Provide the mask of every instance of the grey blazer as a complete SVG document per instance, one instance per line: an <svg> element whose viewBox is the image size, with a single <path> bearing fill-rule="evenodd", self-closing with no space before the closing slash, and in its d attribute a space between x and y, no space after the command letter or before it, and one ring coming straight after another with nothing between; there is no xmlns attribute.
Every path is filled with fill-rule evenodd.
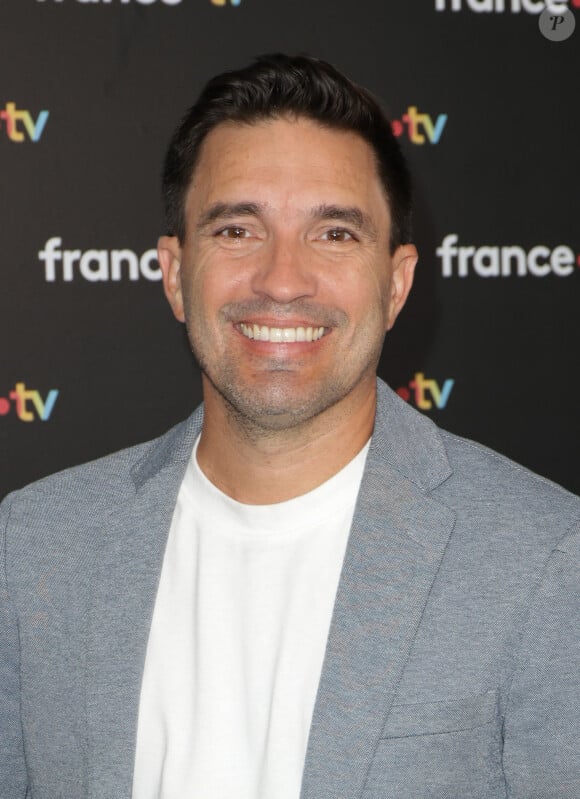
<svg viewBox="0 0 580 799"><path fill-rule="evenodd" d="M442 799L576 799L580 798L578 576L580 502L569 493L482 447L441 431L380 383L377 418L341 576L308 744L301 799L420 799L427 796ZM202 419L201 410L158 439L40 481L6 499L1 508L0 663L0 799L130 799L140 687L149 630L164 549L178 490Z"/></svg>

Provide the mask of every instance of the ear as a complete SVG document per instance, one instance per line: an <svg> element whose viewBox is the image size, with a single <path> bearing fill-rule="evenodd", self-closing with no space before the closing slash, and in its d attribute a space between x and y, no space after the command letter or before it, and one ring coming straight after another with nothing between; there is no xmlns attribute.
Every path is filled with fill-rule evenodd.
<svg viewBox="0 0 580 799"><path fill-rule="evenodd" d="M185 321L184 313L183 300L180 275L182 251L177 237L161 236L158 242L158 259L162 273L164 293L176 318L181 322Z"/></svg>
<svg viewBox="0 0 580 799"><path fill-rule="evenodd" d="M414 245L406 244L398 247L392 257L392 269L387 327L387 331L392 328L399 313L405 304L413 283L414 273L415 267L418 260L418 254Z"/></svg>

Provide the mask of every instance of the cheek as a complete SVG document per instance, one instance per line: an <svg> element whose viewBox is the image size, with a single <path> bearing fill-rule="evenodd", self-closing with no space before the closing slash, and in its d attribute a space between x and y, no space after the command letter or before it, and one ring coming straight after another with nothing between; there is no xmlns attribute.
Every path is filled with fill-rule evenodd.
<svg viewBox="0 0 580 799"><path fill-rule="evenodd" d="M361 264L360 268L351 272L348 276L344 272L332 280L332 291L338 306L343 308L351 319L363 325L387 324L389 309L390 281L386 273L380 273L366 264Z"/></svg>
<svg viewBox="0 0 580 799"><path fill-rule="evenodd" d="M223 319L220 314L221 309L229 303L247 299L247 295L243 295L238 286L238 281L228 278L223 269L202 268L192 273L187 280L183 282L183 292L185 307L186 323L191 336L197 340L199 345L207 346L211 340L213 347L221 347L220 343L226 330Z"/></svg>
<svg viewBox="0 0 580 799"><path fill-rule="evenodd" d="M201 252L194 262L196 266L195 270L191 270L187 293L194 304L203 305L204 309L218 309L228 303L240 298L248 281L246 273L247 269L241 264L222 254L212 252L208 253Z"/></svg>
<svg viewBox="0 0 580 799"><path fill-rule="evenodd" d="M388 265L382 263L378 266L374 263L368 268L366 284L368 295L368 303L375 308L386 328L389 313L391 289L391 282L389 272Z"/></svg>
<svg viewBox="0 0 580 799"><path fill-rule="evenodd" d="M185 262L187 266L185 271L182 266L181 285L186 311L192 319L211 307L213 290L212 285L212 273L205 261L198 253L188 253Z"/></svg>

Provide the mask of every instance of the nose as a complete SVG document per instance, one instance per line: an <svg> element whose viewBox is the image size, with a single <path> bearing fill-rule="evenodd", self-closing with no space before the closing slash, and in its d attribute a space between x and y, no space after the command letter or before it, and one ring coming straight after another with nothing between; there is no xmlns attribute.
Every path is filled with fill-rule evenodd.
<svg viewBox="0 0 580 799"><path fill-rule="evenodd" d="M317 286L317 281L305 246L299 240L275 239L261 254L261 258L252 277L251 286L254 293L265 296L278 303L286 304L303 297L311 297L315 295Z"/></svg>

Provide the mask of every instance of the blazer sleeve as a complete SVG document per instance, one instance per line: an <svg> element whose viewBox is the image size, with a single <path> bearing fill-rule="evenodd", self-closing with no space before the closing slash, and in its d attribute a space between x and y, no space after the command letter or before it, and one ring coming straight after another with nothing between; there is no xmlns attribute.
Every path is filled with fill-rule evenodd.
<svg viewBox="0 0 580 799"><path fill-rule="evenodd" d="M20 669L19 640L16 614L9 595L6 558L7 554L6 530L10 513L9 501L7 500L0 505L0 688L0 799L24 799L27 793L27 781L20 708Z"/></svg>
<svg viewBox="0 0 580 799"><path fill-rule="evenodd" d="M522 639L520 659L511 687L504 725L504 769L510 799L577 799L580 795L580 675L579 581L580 529L564 538L552 553L536 591Z"/></svg>

